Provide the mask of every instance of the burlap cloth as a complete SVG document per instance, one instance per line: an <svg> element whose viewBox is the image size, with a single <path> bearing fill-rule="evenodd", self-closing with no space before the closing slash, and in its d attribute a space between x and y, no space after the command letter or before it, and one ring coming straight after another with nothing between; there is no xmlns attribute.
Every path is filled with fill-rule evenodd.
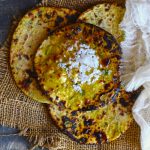
<svg viewBox="0 0 150 150"><path fill-rule="evenodd" d="M140 144L139 127L134 122L125 134L123 134L120 138L113 142L108 144L100 145L81 145L76 143L71 140L65 135L60 132L52 123L48 115L48 111L45 105L35 102L29 98L24 95L16 86L12 78L10 70L8 61L9 57L9 48L4 47L0 49L0 124L11 127L17 128L20 130L20 134L26 136L36 145L47 146L51 150L55 149L64 150L99 150L97 149L106 150L140 150ZM83 10L88 7L95 4L102 2L102 0L50 0L47 4L54 6L73 8L80 10ZM118 0L117 2L124 5L124 0ZM106 1L113 2L113 0L108 0Z"/></svg>

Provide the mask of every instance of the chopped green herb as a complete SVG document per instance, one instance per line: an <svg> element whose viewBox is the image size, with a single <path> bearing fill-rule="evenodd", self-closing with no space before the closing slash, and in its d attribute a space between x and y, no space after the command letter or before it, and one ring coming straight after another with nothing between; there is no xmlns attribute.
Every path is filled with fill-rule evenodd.
<svg viewBox="0 0 150 150"><path fill-rule="evenodd" d="M82 90L81 96L82 94L82 96L85 95L85 90Z"/></svg>

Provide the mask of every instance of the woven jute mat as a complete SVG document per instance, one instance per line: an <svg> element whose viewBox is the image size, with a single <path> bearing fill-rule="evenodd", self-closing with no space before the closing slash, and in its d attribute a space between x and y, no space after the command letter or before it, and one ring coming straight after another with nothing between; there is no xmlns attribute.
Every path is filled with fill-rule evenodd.
<svg viewBox="0 0 150 150"><path fill-rule="evenodd" d="M0 124L11 127L18 128L20 131L20 135L26 136L36 145L45 146L52 150L110 150L140 150L140 142L139 127L134 122L125 134L123 134L120 138L113 142L108 144L100 145L81 145L71 140L65 135L58 130L52 123L48 114L48 111L46 106L37 102L35 102L31 99L27 97L19 90L15 84L14 80L12 79L11 72L9 66L9 49L8 45L9 41L8 40L5 47L0 48ZM47 5L61 7L73 8L82 11L89 7L98 3L105 2L102 0L54 0L46 1L46 0L41 4ZM117 3L123 5L125 4L125 0L118 0ZM111 3L115 2L112 0L104 0Z"/></svg>

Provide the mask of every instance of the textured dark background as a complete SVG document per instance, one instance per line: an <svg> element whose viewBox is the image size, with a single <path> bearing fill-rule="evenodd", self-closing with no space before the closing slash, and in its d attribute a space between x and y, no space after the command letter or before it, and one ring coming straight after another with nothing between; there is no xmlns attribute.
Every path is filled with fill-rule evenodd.
<svg viewBox="0 0 150 150"><path fill-rule="evenodd" d="M40 1L38 0L0 0L0 44L1 46L6 39L10 29L14 15L16 18L22 16L26 11L34 6ZM14 129L6 127L0 125L0 150L28 150L32 145L32 143L29 143L27 139L24 137L17 136L19 131L16 129ZM36 150L38 150L41 148L36 148Z"/></svg>
<svg viewBox="0 0 150 150"><path fill-rule="evenodd" d="M15 17L21 16L30 8L31 8L41 0L0 0L0 44L2 44L2 42L6 39L9 29L10 26L13 18L13 16L17 16Z"/></svg>

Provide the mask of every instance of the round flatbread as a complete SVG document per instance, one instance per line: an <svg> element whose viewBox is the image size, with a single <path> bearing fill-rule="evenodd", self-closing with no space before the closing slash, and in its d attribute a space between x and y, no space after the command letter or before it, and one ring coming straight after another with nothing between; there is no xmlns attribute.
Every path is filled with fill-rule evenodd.
<svg viewBox="0 0 150 150"><path fill-rule="evenodd" d="M118 42L121 42L124 38L124 32L120 29L119 25L123 18L125 12L125 8L122 8L122 7L115 4L103 3L105 4L99 4L90 9L89 9L81 14L79 17L79 21L80 21L92 24L102 28L109 32L116 38Z"/></svg>
<svg viewBox="0 0 150 150"><path fill-rule="evenodd" d="M45 103L49 103L49 99L39 90L39 87L35 80L36 76L33 69L33 61L35 53L37 49L41 43L48 35L50 33L56 29L70 23L75 22L77 17L78 17L78 13L77 11L64 8L43 7L39 7L28 12L22 19L19 23L17 28L13 35L10 51L10 64L12 71L12 73L16 82L18 87L28 96L33 99L37 101Z"/></svg>
<svg viewBox="0 0 150 150"><path fill-rule="evenodd" d="M88 105L89 107L96 102L97 97L109 91L118 86L119 78L119 74L118 69L120 61L120 57L121 53L120 48L113 36L107 32L100 28L89 24L81 23L77 23L65 27L57 31L41 44L35 56L35 69L37 73L39 82L45 92L51 99L56 105L62 105L66 108L74 110L81 109ZM99 104L96 105L99 107Z"/></svg>
<svg viewBox="0 0 150 150"><path fill-rule="evenodd" d="M75 111L68 109L63 108L58 106L54 104L49 105L50 114L53 120L57 127L71 138L79 143L84 144L101 144L106 142L110 142L116 139L128 129L133 119L132 116L132 112L131 112L134 101L135 103L135 98L132 94L128 93L126 93L123 89L117 88L105 95L106 94L102 95L105 96L98 101L102 104L101 107L100 107L95 110L91 110L87 111L81 110Z"/></svg>

